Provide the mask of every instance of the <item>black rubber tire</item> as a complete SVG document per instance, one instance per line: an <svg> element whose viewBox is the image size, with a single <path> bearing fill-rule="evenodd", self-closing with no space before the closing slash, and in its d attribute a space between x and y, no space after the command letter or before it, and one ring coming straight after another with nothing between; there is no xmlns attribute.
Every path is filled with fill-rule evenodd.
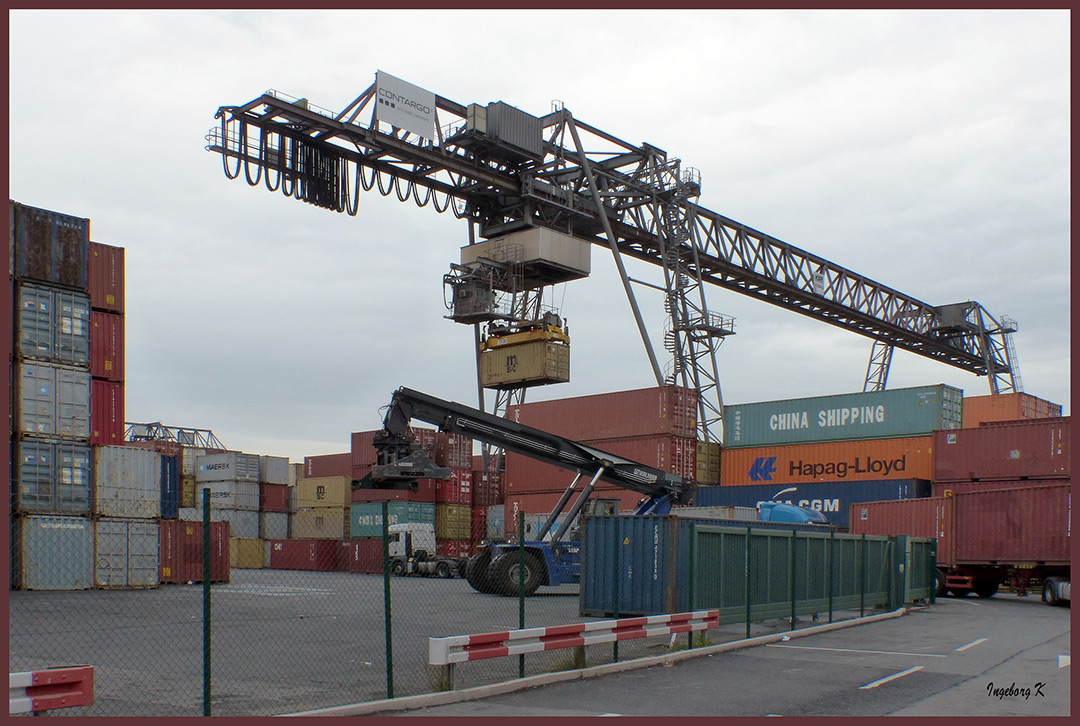
<svg viewBox="0 0 1080 726"><path fill-rule="evenodd" d="M935 597L940 598L945 596L948 591L946 584L946 572L943 570L937 570L935 585L936 590L935 593Z"/></svg>
<svg viewBox="0 0 1080 726"><path fill-rule="evenodd" d="M1043 583L1042 594L1042 602L1048 605L1053 606L1057 604L1057 599L1055 595L1054 581L1053 578L1049 578Z"/></svg>
<svg viewBox="0 0 1080 726"><path fill-rule="evenodd" d="M470 557L466 563L465 570L465 577L472 588L477 591L484 594L494 594L495 590L492 585L487 576L487 572L491 557L491 550L485 549L480 552Z"/></svg>
<svg viewBox="0 0 1080 726"><path fill-rule="evenodd" d="M992 597L998 592L1000 584L997 580L987 579L982 580L978 580L974 583L973 590L980 598L988 598Z"/></svg>
<svg viewBox="0 0 1080 726"><path fill-rule="evenodd" d="M390 571L392 575L403 575L406 570L406 564L403 560L397 559L399 560L393 560L390 564Z"/></svg>
<svg viewBox="0 0 1080 726"><path fill-rule="evenodd" d="M448 579L453 576L453 572L449 562L441 561L436 564L436 575L441 578Z"/></svg>
<svg viewBox="0 0 1080 726"><path fill-rule="evenodd" d="M519 567L522 563L521 555L515 551L509 551L498 557L489 564L488 571L489 578L497 589L497 593L510 597L517 597L521 588ZM539 587L543 579L542 564L533 552L525 552L524 557L524 593L526 597L533 595Z"/></svg>

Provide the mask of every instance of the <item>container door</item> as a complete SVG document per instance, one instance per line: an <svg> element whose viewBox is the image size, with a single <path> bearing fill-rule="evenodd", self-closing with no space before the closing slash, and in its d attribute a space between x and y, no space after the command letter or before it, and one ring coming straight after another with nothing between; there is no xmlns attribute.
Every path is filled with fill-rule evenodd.
<svg viewBox="0 0 1080 726"><path fill-rule="evenodd" d="M47 436L56 435L56 367L51 365L24 363L19 366L18 432Z"/></svg>
<svg viewBox="0 0 1080 726"><path fill-rule="evenodd" d="M152 521L130 521L127 528L127 576L126 585L130 587L143 588L156 587L159 561L158 536L158 524Z"/></svg>
<svg viewBox="0 0 1080 726"><path fill-rule="evenodd" d="M56 424L58 436L76 439L90 439L90 403L91 379L88 371L62 367L57 369L56 380L57 403L56 408Z"/></svg>
<svg viewBox="0 0 1080 726"><path fill-rule="evenodd" d="M55 338L54 296L51 290L32 285L22 284L19 288L19 299L16 314L17 335L16 352L20 356L29 358L50 359L54 357L53 349Z"/></svg>
<svg viewBox="0 0 1080 726"><path fill-rule="evenodd" d="M127 523L121 520L103 520L96 522L96 533L95 582L98 587L111 588L121 588L127 585Z"/></svg>

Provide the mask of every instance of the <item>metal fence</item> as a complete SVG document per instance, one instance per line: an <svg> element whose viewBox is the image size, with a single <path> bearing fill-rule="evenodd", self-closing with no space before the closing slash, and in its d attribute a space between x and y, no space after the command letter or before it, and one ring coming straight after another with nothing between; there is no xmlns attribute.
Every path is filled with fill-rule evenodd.
<svg viewBox="0 0 1080 726"><path fill-rule="evenodd" d="M582 584L542 588L530 598L476 593L462 578L392 576L387 565L381 575L329 570L324 562L309 570L231 568L227 582L214 581L205 540L202 580L137 589L12 590L9 597L9 670L15 672L68 665L95 666L94 705L57 711L56 716L261 716L292 713L446 690L445 671L428 665L428 638L580 623L595 619L596 582L604 581L612 599L603 609L618 617L644 611L630 606L625 594L641 586L629 545L616 546L612 526L586 519L583 549L590 529L611 538L611 558L583 563ZM671 581L695 608L721 608L722 627L691 635L654 638L470 662L455 671L455 689L538 674L655 655L803 626L802 614L839 620L933 596L933 542L894 538L832 536L695 526L687 548L670 555L676 563L685 555L690 577Z"/></svg>

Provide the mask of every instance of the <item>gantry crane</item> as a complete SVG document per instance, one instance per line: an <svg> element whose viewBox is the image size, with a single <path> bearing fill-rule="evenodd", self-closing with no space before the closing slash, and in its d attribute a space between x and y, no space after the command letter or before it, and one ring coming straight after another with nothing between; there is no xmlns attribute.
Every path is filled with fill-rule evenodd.
<svg viewBox="0 0 1080 726"><path fill-rule="evenodd" d="M636 146L578 120L559 103L539 118L501 102L463 105L378 72L374 83L338 113L271 90L241 105L219 107L206 149L221 154L225 174L328 210L356 216L360 191L374 191L468 220L470 243L476 234L486 240L541 226L610 249L658 385L677 383L699 391L699 439L717 442L723 405L716 359L717 346L735 330L732 319L708 309L706 287L725 288L863 335L873 342L863 390L884 389L894 349L905 350L987 378L991 394L1021 390L1011 335L1017 327L1005 317L994 318L979 302L931 305L698 205L700 176L650 143ZM672 356L668 371L662 371L634 294L623 260L626 256L662 267L666 310L665 346ZM513 316L528 318L540 304L536 289L519 291Z"/></svg>

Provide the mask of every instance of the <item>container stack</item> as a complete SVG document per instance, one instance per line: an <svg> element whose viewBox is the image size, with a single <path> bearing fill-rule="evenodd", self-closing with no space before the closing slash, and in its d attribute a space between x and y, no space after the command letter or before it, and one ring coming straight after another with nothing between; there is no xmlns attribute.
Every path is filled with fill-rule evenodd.
<svg viewBox="0 0 1080 726"><path fill-rule="evenodd" d="M39 209L9 200L10 250L9 278L13 297L12 389L10 505L12 540L12 588L59 590L89 589L95 586L94 529L91 514L92 500L90 332L90 304L87 257L91 220Z"/></svg>
<svg viewBox="0 0 1080 726"><path fill-rule="evenodd" d="M984 423L1034 419L1057 418L1062 416L1062 406L1027 393L996 394L964 398L964 428L974 428Z"/></svg>
<svg viewBox="0 0 1080 726"><path fill-rule="evenodd" d="M88 268L90 316L91 429L91 444L119 446L124 444L125 410L125 249L90 241L88 247Z"/></svg>
<svg viewBox="0 0 1080 726"><path fill-rule="evenodd" d="M507 417L516 422L564 437L643 464L680 475L689 481L698 480L697 392L676 385L659 387L516 405L508 408ZM526 513L526 523L544 520L575 475L571 472L521 455L507 453L505 468L504 529L507 535L514 533L518 511ZM616 501L621 511L632 510L641 498L640 494L600 481L594 490L596 498Z"/></svg>
<svg viewBox="0 0 1080 726"><path fill-rule="evenodd" d="M919 387L724 406L724 444L719 487L699 487L695 503L702 506L732 506L755 507L764 501L779 501L820 510L840 531L849 528L850 503L928 497L933 473L934 431L959 429L963 421L963 391L943 384Z"/></svg>

